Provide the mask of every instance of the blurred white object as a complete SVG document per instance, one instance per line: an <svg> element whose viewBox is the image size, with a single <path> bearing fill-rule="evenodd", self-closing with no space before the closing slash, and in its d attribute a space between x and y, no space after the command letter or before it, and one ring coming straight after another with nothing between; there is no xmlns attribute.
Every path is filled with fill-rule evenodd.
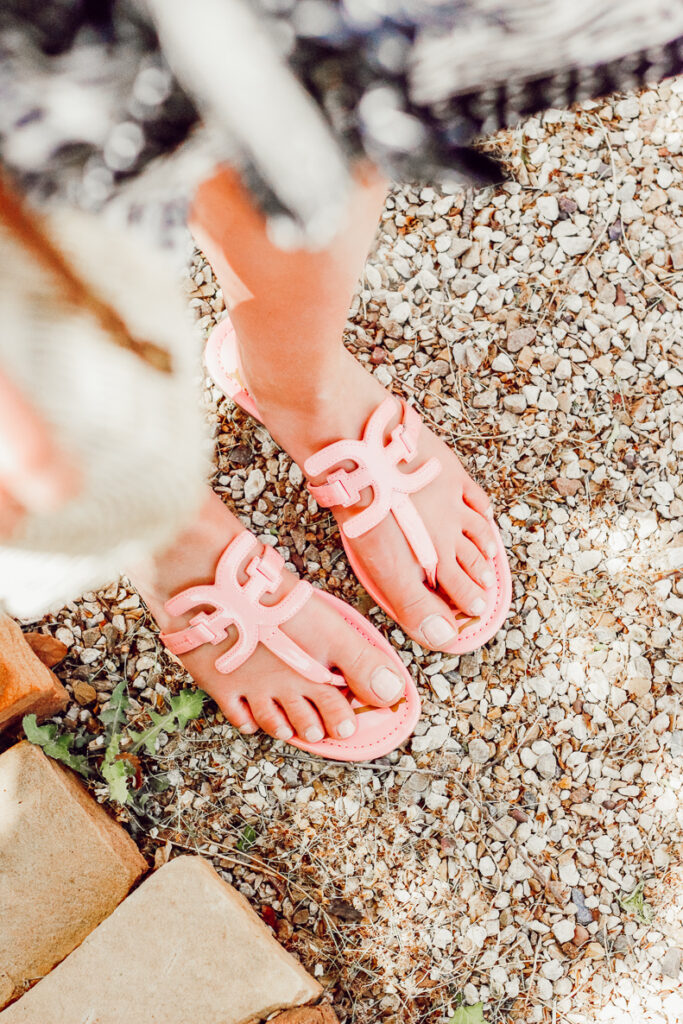
<svg viewBox="0 0 683 1024"><path fill-rule="evenodd" d="M289 218L269 217L269 228L277 244L285 248L328 245L343 223L348 208L351 180L346 160L320 109L286 64L266 29L266 20L258 8L245 0L196 0L191 5L184 0L146 0L146 6L158 30L164 53L176 75L199 104L207 122L224 139L229 138L244 151L281 204L295 215L296 224Z"/></svg>
<svg viewBox="0 0 683 1024"><path fill-rule="evenodd" d="M0 606L19 618L33 618L113 578L157 547L169 542L199 507L208 470L210 449L200 409L200 345L183 299L177 267L133 232L117 230L99 218L70 210L52 211L44 220L46 233L89 289L119 316L132 336L166 350L172 363L171 372L162 372L115 343L93 313L66 303L58 281L4 226L0 226L0 317L0 367L54 429L57 442L75 461L82 475L82 493L56 513L29 516L18 534L0 548Z"/></svg>

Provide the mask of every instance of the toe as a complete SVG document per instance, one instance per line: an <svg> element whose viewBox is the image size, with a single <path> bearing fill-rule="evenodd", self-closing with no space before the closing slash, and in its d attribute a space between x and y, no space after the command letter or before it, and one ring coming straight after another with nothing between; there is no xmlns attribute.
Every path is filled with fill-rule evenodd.
<svg viewBox="0 0 683 1024"><path fill-rule="evenodd" d="M468 476L463 486L463 496L466 503L468 505L482 516L490 520L493 520L493 508L489 497L483 489L471 478Z"/></svg>
<svg viewBox="0 0 683 1024"><path fill-rule="evenodd" d="M356 730L356 720L350 704L339 689L331 686L314 684L304 690L306 699L302 700L314 717L316 726L322 721L325 731L329 736L344 739L349 738ZM304 736L299 730L298 718L295 722L287 706L287 712L299 735Z"/></svg>
<svg viewBox="0 0 683 1024"><path fill-rule="evenodd" d="M250 708L254 719L261 729L276 739L287 740L293 737L293 729L282 709L272 699L265 697L252 697L250 701Z"/></svg>
<svg viewBox="0 0 683 1024"><path fill-rule="evenodd" d="M464 535L456 543L456 559L461 568L465 571L473 582L484 589L489 589L495 584L495 573L490 563L483 556L475 544Z"/></svg>
<svg viewBox="0 0 683 1024"><path fill-rule="evenodd" d="M458 563L455 557L451 559L443 559L439 564L437 576L440 587L446 592L456 608L471 616L477 616L483 613L485 606L485 596L481 587L477 585L463 568Z"/></svg>
<svg viewBox="0 0 683 1024"><path fill-rule="evenodd" d="M297 736L301 739L312 743L319 742L324 738L326 730L321 718L312 704L304 696L294 695L283 699L283 708Z"/></svg>
<svg viewBox="0 0 683 1024"><path fill-rule="evenodd" d="M354 628L344 623L345 628L338 631L330 655L330 659L343 675L349 687L360 702L376 706L390 706L400 699L405 689L405 679L397 670L395 663L381 650L362 638Z"/></svg>
<svg viewBox="0 0 683 1024"><path fill-rule="evenodd" d="M231 724L241 732L245 734L252 734L258 731L259 727L252 714L246 699L242 698L237 695L231 695L224 698L217 698L217 702L226 718Z"/></svg>
<svg viewBox="0 0 683 1024"><path fill-rule="evenodd" d="M426 586L423 581L413 580L404 586L396 610L399 623L413 639L428 649L439 650L447 650L457 638L462 624L456 620L457 613L443 600Z"/></svg>
<svg viewBox="0 0 683 1024"><path fill-rule="evenodd" d="M498 545L491 521L485 518L475 511L465 509L461 524L462 533L473 543L486 558L493 559L498 551Z"/></svg>

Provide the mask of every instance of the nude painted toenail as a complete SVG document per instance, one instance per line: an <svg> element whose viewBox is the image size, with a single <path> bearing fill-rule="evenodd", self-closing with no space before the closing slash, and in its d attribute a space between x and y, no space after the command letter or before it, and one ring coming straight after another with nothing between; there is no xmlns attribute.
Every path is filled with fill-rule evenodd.
<svg viewBox="0 0 683 1024"><path fill-rule="evenodd" d="M435 647L440 647L455 639L456 633L451 624L442 616L432 615L423 621L421 627L421 631L429 644Z"/></svg>
<svg viewBox="0 0 683 1024"><path fill-rule="evenodd" d="M284 726L276 729L275 733L275 737L280 740L288 740L292 738L293 734L293 730L289 727Z"/></svg>
<svg viewBox="0 0 683 1024"><path fill-rule="evenodd" d="M384 701L392 701L398 698L402 693L404 689L404 683L396 674L385 667L380 667L373 672L371 679L371 688L378 698Z"/></svg>
<svg viewBox="0 0 683 1024"><path fill-rule="evenodd" d="M490 587L494 584L495 580L495 574L490 570L484 570L482 574L482 581L486 587Z"/></svg>
<svg viewBox="0 0 683 1024"><path fill-rule="evenodd" d="M342 738L348 738L353 734L355 730L355 723L349 720L345 720L338 725L337 729L338 735Z"/></svg>
<svg viewBox="0 0 683 1024"><path fill-rule="evenodd" d="M487 518L492 521L494 518L494 511L492 506L489 506L486 511L485 513L486 517Z"/></svg>
<svg viewBox="0 0 683 1024"><path fill-rule="evenodd" d="M310 743L316 743L322 740L324 736L323 730L318 726L313 726L306 730L305 735L305 739Z"/></svg>
<svg viewBox="0 0 683 1024"><path fill-rule="evenodd" d="M477 598L471 603L470 610L471 614L476 616L481 614L484 610L485 606L485 601L481 598Z"/></svg>
<svg viewBox="0 0 683 1024"><path fill-rule="evenodd" d="M250 723L246 723L238 727L240 732L243 734L248 735L254 734L258 730L258 726L254 724Z"/></svg>

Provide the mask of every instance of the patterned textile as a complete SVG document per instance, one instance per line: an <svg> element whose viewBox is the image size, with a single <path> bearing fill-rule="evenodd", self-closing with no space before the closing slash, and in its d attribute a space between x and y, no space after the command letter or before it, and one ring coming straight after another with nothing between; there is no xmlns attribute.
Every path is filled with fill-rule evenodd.
<svg viewBox="0 0 683 1024"><path fill-rule="evenodd" d="M345 167L355 158L368 156L395 178L485 184L500 180L502 173L495 161L476 148L477 139L536 111L635 86L679 72L683 66L683 1L679 0L445 0L199 0L138 0L0 0L0 158L29 192L42 198L57 194L88 208L98 208L156 157L174 150L202 119L215 130L215 154L238 161L264 208L275 218L290 215L310 240L324 240L341 217ZM276 135L275 116L285 124L297 160L257 136ZM183 214L169 202L164 218L178 221ZM327 183L302 168L302 155Z"/></svg>

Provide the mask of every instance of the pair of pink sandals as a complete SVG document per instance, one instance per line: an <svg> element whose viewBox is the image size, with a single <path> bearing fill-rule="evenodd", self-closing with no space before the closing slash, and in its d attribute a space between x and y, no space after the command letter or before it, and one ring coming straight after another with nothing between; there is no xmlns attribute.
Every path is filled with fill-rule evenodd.
<svg viewBox="0 0 683 1024"><path fill-rule="evenodd" d="M230 625L238 629L238 641L214 663L218 671L227 674L245 663L260 642L305 679L342 688L358 720L356 732L347 740L328 737L313 744L295 736L288 742L305 751L336 760L363 761L383 756L402 744L411 735L420 715L420 698L414 682L395 651L377 629L348 604L321 590L314 592L329 604L370 643L385 652L405 681L405 693L394 706L382 708L362 706L347 688L344 678L310 656L281 629L312 597L313 587L301 579L285 598L270 607L261 603L265 593L274 594L281 584L284 560L273 548L265 547L261 555L255 553L246 566L247 582L241 585L237 575L249 552L260 547L256 537L246 532L234 539L222 553L213 585L193 587L174 596L165 606L171 615L180 615L205 605L215 610L198 612L184 629L161 636L170 651L178 656L207 643L215 645L226 639ZM399 466L414 459L421 422L417 413L403 402L403 419L385 441L386 428L395 411L395 401L389 396L375 409L365 428L362 440L345 439L327 446L307 460L303 468L309 478L329 473L324 483L308 487L319 506L348 508L357 503L363 490L372 488L372 502L342 525L342 540L352 568L369 594L394 620L397 616L375 590L373 584L357 563L345 540L362 536L392 514L433 587L436 581L438 559L434 544L410 496L429 484L440 472L440 463L434 457L412 472L402 472ZM461 614L462 628L448 652L455 655L470 652L490 640L505 619L511 602L511 578L505 550L496 528L497 550L493 563L497 583L487 591L485 611L475 619ZM213 330L205 350L206 367L217 385L249 414L261 421L254 401L240 384L237 339L228 317ZM333 468L349 460L357 467L350 471Z"/></svg>

